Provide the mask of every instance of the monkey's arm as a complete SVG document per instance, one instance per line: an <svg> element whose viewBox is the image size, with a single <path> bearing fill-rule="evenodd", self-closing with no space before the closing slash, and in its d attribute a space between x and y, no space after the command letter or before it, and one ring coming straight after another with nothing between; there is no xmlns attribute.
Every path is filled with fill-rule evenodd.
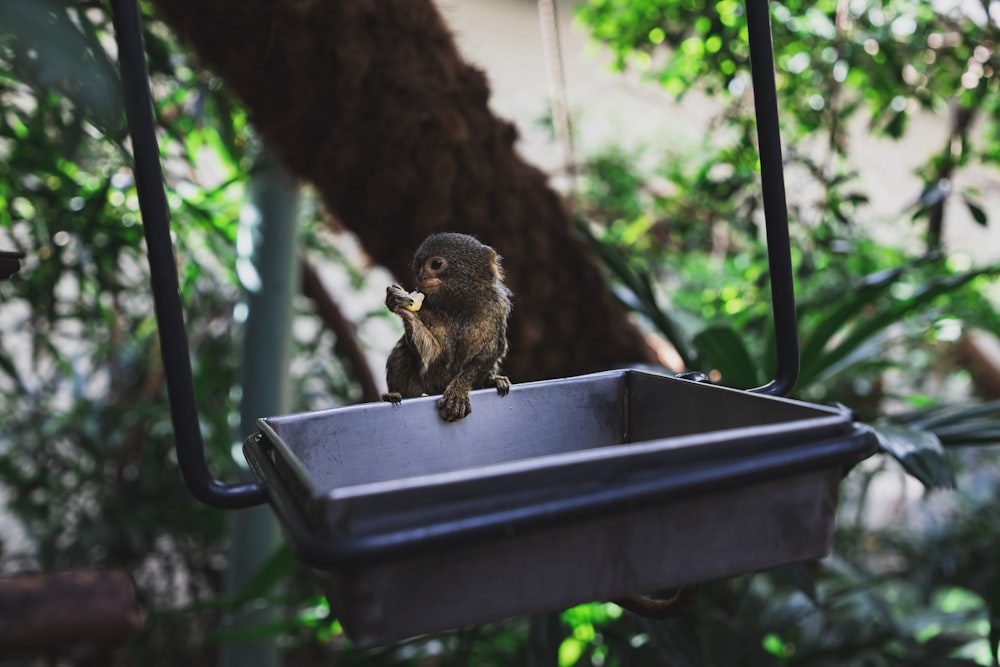
<svg viewBox="0 0 1000 667"><path fill-rule="evenodd" d="M423 372L440 357L444 348L442 344L421 320L417 314L406 308L414 302L400 285L392 285L387 288L386 304L390 311L396 314L402 319L406 332L405 336L420 359Z"/></svg>
<svg viewBox="0 0 1000 667"><path fill-rule="evenodd" d="M506 316L503 319L497 322L497 329L495 335L495 340L499 342L499 348L495 360L487 377L487 382L495 386L500 396L506 396L509 392L511 384L509 378L501 373L501 362L506 355L508 350L506 323Z"/></svg>
<svg viewBox="0 0 1000 667"><path fill-rule="evenodd" d="M497 375L497 351L490 346L469 357L454 378L449 382L437 404L441 417L448 421L460 420L472 412L469 394L472 389L485 386L486 382L496 385L499 395L506 395L509 390L510 382L505 376Z"/></svg>
<svg viewBox="0 0 1000 667"><path fill-rule="evenodd" d="M422 321L416 313L410 310L413 300L403 288L398 285L388 286L385 302L390 311L398 315L404 323L405 333L391 353L387 362L387 376L388 392L382 395L382 400L396 404L404 398L416 397L426 393L422 378L429 365L442 355L444 347L442 343Z"/></svg>
<svg viewBox="0 0 1000 667"><path fill-rule="evenodd" d="M469 394L472 389L477 372L482 370L472 365L466 365L462 372L450 381L437 404L441 417L447 421L455 421L463 418L471 413L471 404Z"/></svg>
<svg viewBox="0 0 1000 667"><path fill-rule="evenodd" d="M404 336L397 343L389 355L386 365L386 377L388 392L382 395L382 400L397 404L404 398L411 398L420 396L425 393L420 374L421 362Z"/></svg>

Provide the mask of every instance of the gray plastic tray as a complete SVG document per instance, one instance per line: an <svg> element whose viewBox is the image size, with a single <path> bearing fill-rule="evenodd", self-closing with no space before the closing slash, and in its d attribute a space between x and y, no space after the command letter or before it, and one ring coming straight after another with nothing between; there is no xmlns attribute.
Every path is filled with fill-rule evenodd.
<svg viewBox="0 0 1000 667"><path fill-rule="evenodd" d="M368 645L586 602L673 587L822 556L831 549L839 481L845 470L875 449L874 438L845 410L739 391L635 370L622 370L567 379L514 385L506 398L489 389L472 393L473 414L454 424L440 420L432 397L404 401L401 405L371 404L259 420L260 432L246 441L245 451L299 556L319 571L324 590L346 631L359 644Z"/></svg>

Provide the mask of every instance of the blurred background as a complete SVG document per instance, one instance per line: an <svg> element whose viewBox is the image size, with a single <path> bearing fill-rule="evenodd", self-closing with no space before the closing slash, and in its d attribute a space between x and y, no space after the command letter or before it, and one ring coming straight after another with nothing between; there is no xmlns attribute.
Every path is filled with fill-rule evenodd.
<svg viewBox="0 0 1000 667"><path fill-rule="evenodd" d="M844 478L835 551L826 560L705 584L687 614L664 622L640 619L607 602L366 650L352 647L306 569L288 552L265 510L245 520L201 505L186 492L176 465L108 6L99 2L0 0L0 250L24 251L23 268L0 287L0 574L110 568L130 574L143 609L142 624L125 640L40 654L0 655L0 664L572 665L996 665L1000 628L1000 314L1000 54L1000 1L918 3L912 0L789 0L771 5L802 350L802 371L794 398L844 404L878 429L883 450ZM517 150L563 197L621 306L666 366L704 371L724 385L745 388L765 383L775 363L743 4L734 0L441 1L436 4L464 57L487 73L493 112L518 126ZM324 205L313 184L291 178L260 140L239 97L178 38L153 4L141 5L202 430L212 468L225 481L245 475L239 444L253 431L246 409L247 333L253 299L268 278L257 261L262 216L294 231L293 267L282 275L309 276L284 299L288 350L275 343L275 412L317 410L369 400L384 386L381 368L402 327L382 307L384 288L395 279Z"/></svg>

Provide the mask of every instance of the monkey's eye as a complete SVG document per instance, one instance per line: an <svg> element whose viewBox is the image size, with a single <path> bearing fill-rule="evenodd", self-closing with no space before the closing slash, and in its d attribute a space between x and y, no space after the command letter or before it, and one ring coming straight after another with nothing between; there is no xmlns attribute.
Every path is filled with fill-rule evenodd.
<svg viewBox="0 0 1000 667"><path fill-rule="evenodd" d="M443 258L439 257L435 257L428 261L428 265L430 269L436 272L441 270L446 267L446 262Z"/></svg>

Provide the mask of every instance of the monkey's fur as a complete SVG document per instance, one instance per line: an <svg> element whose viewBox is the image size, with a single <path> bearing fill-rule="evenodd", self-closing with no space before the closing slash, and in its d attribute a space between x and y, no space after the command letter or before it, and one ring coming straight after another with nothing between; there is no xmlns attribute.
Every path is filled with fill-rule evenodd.
<svg viewBox="0 0 1000 667"><path fill-rule="evenodd" d="M386 368L388 391L382 399L396 404L404 398L443 394L436 404L441 417L448 421L460 420L472 412L468 394L471 390L494 386L502 397L510 388L510 379L500 374L500 364L507 351L507 324L511 309L510 292L504 284L500 258L492 248L467 235L455 233L437 233L428 237L415 252L412 265L417 290L426 294L423 304L416 313L405 308L414 302L400 285L393 285L388 288L385 302L390 311L401 317L406 331L389 355Z"/></svg>

